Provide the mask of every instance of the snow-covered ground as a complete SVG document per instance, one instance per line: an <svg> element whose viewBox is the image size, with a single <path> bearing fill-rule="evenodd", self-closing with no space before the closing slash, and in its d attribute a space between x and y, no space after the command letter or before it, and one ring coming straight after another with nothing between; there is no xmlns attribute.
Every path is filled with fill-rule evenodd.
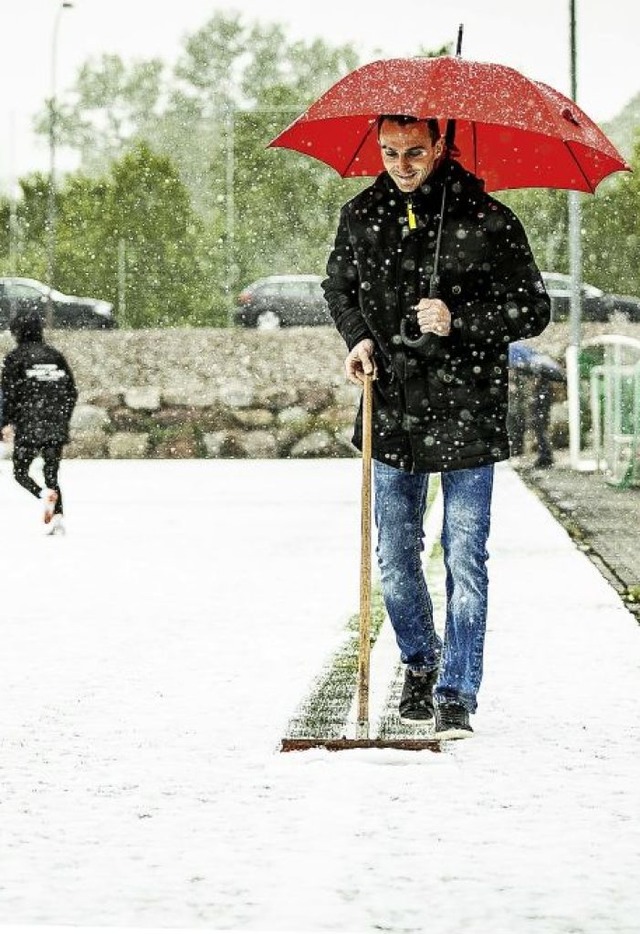
<svg viewBox="0 0 640 934"><path fill-rule="evenodd" d="M61 476L66 499L68 535L48 539L41 534L38 504L13 483L8 461L0 462L2 585L0 676L0 926L206 929L212 931L310 931L454 934L637 934L640 914L640 630L613 590L508 466L499 466L490 550L491 596L484 683L472 741L447 744L446 752L371 751L280 753L277 748L292 713L334 648L358 602L360 462L356 460L316 461L64 461Z"/></svg>

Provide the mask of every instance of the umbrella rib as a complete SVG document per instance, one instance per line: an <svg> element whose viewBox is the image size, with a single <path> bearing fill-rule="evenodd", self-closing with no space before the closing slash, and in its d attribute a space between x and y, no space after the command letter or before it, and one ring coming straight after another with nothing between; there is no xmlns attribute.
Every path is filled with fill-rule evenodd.
<svg viewBox="0 0 640 934"><path fill-rule="evenodd" d="M358 157L376 122L374 121L367 132L363 136L347 164L340 173L342 177L346 177L351 167Z"/></svg>
<svg viewBox="0 0 640 934"><path fill-rule="evenodd" d="M574 153L570 142L565 142L566 147L586 184L588 187L588 189L592 194L595 193L595 187L590 181L588 177L585 173L577 157Z"/></svg>
<svg viewBox="0 0 640 934"><path fill-rule="evenodd" d="M472 125L473 154L474 160L474 169L473 171L475 175L478 175L478 164L477 141L477 132L475 120Z"/></svg>

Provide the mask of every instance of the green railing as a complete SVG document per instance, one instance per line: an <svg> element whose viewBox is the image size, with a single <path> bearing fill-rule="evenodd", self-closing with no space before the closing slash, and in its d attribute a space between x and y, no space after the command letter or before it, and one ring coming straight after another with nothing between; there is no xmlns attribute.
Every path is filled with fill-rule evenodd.
<svg viewBox="0 0 640 934"><path fill-rule="evenodd" d="M589 428L596 467L612 485L623 487L640 485L640 340L619 335L602 335L586 340L579 351L578 368L582 399L588 400Z"/></svg>

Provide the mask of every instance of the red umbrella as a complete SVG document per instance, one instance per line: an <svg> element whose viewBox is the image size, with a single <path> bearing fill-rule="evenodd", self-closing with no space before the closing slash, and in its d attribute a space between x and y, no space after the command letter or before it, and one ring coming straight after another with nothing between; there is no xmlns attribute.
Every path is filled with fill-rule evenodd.
<svg viewBox="0 0 640 934"><path fill-rule="evenodd" d="M401 113L421 118L436 117L443 123L455 119L456 157L462 165L484 180L487 191L530 187L553 188L593 192L600 181L614 172L631 168L596 124L570 99L545 84L530 79L508 66L466 60L460 57L446 57L378 60L360 67L333 85L306 111L268 145L290 149L318 159L335 169L342 176L375 176L383 170L377 138L376 122L379 115Z"/></svg>

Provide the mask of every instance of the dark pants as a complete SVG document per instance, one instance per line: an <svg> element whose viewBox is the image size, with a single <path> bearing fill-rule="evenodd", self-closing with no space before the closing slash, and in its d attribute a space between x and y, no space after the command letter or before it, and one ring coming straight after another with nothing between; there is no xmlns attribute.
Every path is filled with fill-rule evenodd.
<svg viewBox="0 0 640 934"><path fill-rule="evenodd" d="M551 408L553 397L552 382L545 375L529 376L515 370L510 377L509 413L508 424L512 455L518 456L524 453L525 441L525 433L528 423L534 435L537 455L540 462L549 463L553 460L552 448L548 437Z"/></svg>
<svg viewBox="0 0 640 934"><path fill-rule="evenodd" d="M58 475L60 463L62 456L63 444L55 443L39 446L22 442L14 445L13 458L13 471L16 481L34 496L39 498L42 489L29 474L29 470L36 457L41 455L43 459L43 472L46 487L56 491L57 499L54 509L55 514L63 514L62 496L58 482Z"/></svg>

